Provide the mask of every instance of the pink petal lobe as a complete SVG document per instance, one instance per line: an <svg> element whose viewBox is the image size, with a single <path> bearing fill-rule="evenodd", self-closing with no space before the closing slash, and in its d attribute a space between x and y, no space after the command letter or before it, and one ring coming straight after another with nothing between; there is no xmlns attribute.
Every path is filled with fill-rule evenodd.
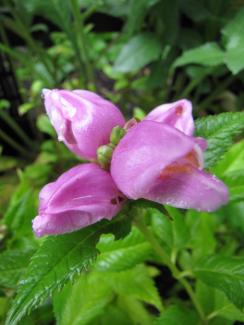
<svg viewBox="0 0 244 325"><path fill-rule="evenodd" d="M215 210L228 201L228 190L224 183L212 175L194 168L191 171L173 174L167 177L154 179L151 185L144 194L143 198L165 204L180 208L189 209L189 208L201 211L207 211L209 212Z"/></svg>
<svg viewBox="0 0 244 325"><path fill-rule="evenodd" d="M145 118L144 120L149 120L167 124L168 125L176 128L184 133L188 135L192 135L194 131L194 123L192 115L192 106L191 102L185 99L182 99L175 102L161 105L152 110Z"/></svg>
<svg viewBox="0 0 244 325"><path fill-rule="evenodd" d="M59 234L74 231L97 222L102 219L111 219L120 211L124 197L117 188L112 178L108 172L102 169L97 164L81 164L71 169L60 176L56 181L45 186L40 193L40 200L39 215L33 221L33 229L36 235L39 236L54 234Z"/></svg>

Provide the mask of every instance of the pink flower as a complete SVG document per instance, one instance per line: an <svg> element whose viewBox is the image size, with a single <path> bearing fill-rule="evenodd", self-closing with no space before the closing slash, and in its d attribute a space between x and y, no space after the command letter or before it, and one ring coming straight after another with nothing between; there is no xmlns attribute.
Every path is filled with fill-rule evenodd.
<svg viewBox="0 0 244 325"><path fill-rule="evenodd" d="M102 169L96 164L89 163L79 165L62 174L55 182L46 185L40 193L39 198L40 202L39 209L39 214L33 221L33 230L37 236L41 236L51 234L59 234L74 231L100 221L102 219L110 219L116 215L121 208L121 204L123 197L115 185L112 178L108 172Z"/></svg>
<svg viewBox="0 0 244 325"><path fill-rule="evenodd" d="M189 208L206 211L213 211L228 201L228 190L224 183L219 180L214 176L203 171L203 150L205 150L207 145L205 139L192 137L194 126L191 111L191 104L185 100L181 100L177 102L160 106L147 115L144 121L129 129L127 133L122 139L114 150L111 165L111 174L118 188L129 198L134 200L142 198L176 207L188 209Z"/></svg>
<svg viewBox="0 0 244 325"><path fill-rule="evenodd" d="M50 90L44 89L43 92L45 108L52 124L58 135L58 139L66 144L68 148L79 156L89 159L96 158L96 151L99 146L108 143L111 130L115 125L123 126L125 122L123 116L117 107L110 102L106 100L94 93L84 90L75 90L71 91L63 90Z"/></svg>
<svg viewBox="0 0 244 325"><path fill-rule="evenodd" d="M214 176L203 171L203 152L207 146L205 139L193 137L194 127L191 102L183 99L171 104L161 105L150 112L143 121L138 123L134 120L126 125L123 117L119 110L111 103L93 93L85 91L44 90L46 110L58 134L59 139L65 142L68 147L79 155L91 159L96 158L96 152L99 146L111 143L107 146L102 147L103 159L110 159L112 154L110 173L94 163L83 164L73 168L62 175L54 182L45 186L40 193L40 201L39 214L33 221L33 229L37 236L48 234L57 234L74 231L104 219L111 219L119 212L126 197L133 200L141 198L181 208L190 208L206 211L212 211L228 201L228 191L225 185ZM115 128L110 139L111 130L117 125L124 126L125 131ZM110 165L103 161L103 166Z"/></svg>

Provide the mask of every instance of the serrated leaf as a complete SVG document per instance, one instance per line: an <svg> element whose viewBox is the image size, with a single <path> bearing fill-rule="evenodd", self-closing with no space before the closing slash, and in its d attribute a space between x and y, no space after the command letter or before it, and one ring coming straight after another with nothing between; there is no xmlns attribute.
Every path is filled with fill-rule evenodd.
<svg viewBox="0 0 244 325"><path fill-rule="evenodd" d="M217 255L215 256L208 256L199 261L193 270L196 277L208 285L212 287L220 290L224 292L230 301L239 308L242 309L244 308L244 271L243 267L244 263L244 257L230 257Z"/></svg>
<svg viewBox="0 0 244 325"><path fill-rule="evenodd" d="M14 288L16 287L20 277L21 277L26 268L33 253L33 251L27 250L29 251L17 250L8 250L0 254L0 285L9 288Z"/></svg>
<svg viewBox="0 0 244 325"><path fill-rule="evenodd" d="M133 228L130 234L124 238L120 240L114 241L113 236L109 235L103 236L97 246L98 250L102 253L98 257L96 263L95 268L100 271L120 271L131 268L149 258L152 254L152 250L150 244L146 242L142 234L135 228Z"/></svg>
<svg viewBox="0 0 244 325"><path fill-rule="evenodd" d="M92 271L86 274L82 274L75 283L66 285L61 293L57 293L54 297L55 312L59 325L71 324L74 325L82 325L89 324L97 317L106 312L109 305L116 304L119 299L133 299L129 301L137 302L142 301L153 305L161 311L162 306L161 301L157 291L146 267L141 265L133 269L121 272L102 272Z"/></svg>
<svg viewBox="0 0 244 325"><path fill-rule="evenodd" d="M238 135L244 128L244 112L237 112L233 113L229 112L213 116L210 116L196 120L196 135L205 138L208 142L208 146L207 150L204 155L205 161L205 166L208 168L214 166L216 163L230 147L234 141L234 137Z"/></svg>
<svg viewBox="0 0 244 325"><path fill-rule="evenodd" d="M150 63L154 61L159 57L161 50L161 45L155 35L150 33L141 33L131 38L128 43L125 44L115 62L114 66L114 70L120 72L126 73L127 72L133 72L138 70Z"/></svg>
<svg viewBox="0 0 244 325"><path fill-rule="evenodd" d="M195 325L199 322L198 321L197 317L193 310L192 310L180 305L172 305L164 311L159 316L154 323L154 325L174 325L178 324L185 325Z"/></svg>
<svg viewBox="0 0 244 325"><path fill-rule="evenodd" d="M94 261L97 255L96 244L101 233L105 233L110 231L110 226L117 222L121 222L121 218L116 218L109 222L103 221L89 227L73 233L59 236L48 237L33 257L24 277L20 283L20 287L8 316L6 324L14 325L27 313L38 306L57 289L61 287L67 282L71 280L80 272L87 269Z"/></svg>
<svg viewBox="0 0 244 325"><path fill-rule="evenodd" d="M205 44L200 46L183 52L182 56L181 56L175 61L174 66L177 67L189 64L198 64L206 66L216 66L222 64L223 64L224 54L224 53L216 43L207 43Z"/></svg>

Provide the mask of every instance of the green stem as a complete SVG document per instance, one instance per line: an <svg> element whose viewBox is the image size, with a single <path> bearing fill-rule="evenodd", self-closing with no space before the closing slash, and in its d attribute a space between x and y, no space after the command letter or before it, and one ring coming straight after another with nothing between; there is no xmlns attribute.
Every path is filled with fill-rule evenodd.
<svg viewBox="0 0 244 325"><path fill-rule="evenodd" d="M86 83L93 82L94 84L93 71L88 58L86 48L86 42L84 33L84 29L83 18L80 13L80 8L77 2L77 0L70 0L70 3L73 16L74 20L74 26L76 37L74 40L72 35L72 42L75 50L77 54L80 66L83 74L85 78Z"/></svg>
<svg viewBox="0 0 244 325"><path fill-rule="evenodd" d="M167 265L175 279L179 281L186 291L191 299L194 306L203 324L207 324L207 322L203 311L201 306L198 301L192 288L186 279L180 277L181 272L178 269L170 260L170 259L163 249L158 241L154 235L146 225L143 220L142 216L139 216L134 218L134 222L137 227L142 233L147 241L150 243L153 249L158 256L161 260L163 264Z"/></svg>
<svg viewBox="0 0 244 325"><path fill-rule="evenodd" d="M7 113L3 111L0 111L0 118L2 118L16 133L25 143L27 145L31 148L33 147L33 143L32 142L25 133L19 126L11 116Z"/></svg>

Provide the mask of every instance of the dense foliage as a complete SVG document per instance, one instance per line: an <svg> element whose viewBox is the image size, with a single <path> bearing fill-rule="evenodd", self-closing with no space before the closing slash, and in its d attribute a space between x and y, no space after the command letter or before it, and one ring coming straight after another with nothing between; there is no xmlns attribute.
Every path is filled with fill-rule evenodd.
<svg viewBox="0 0 244 325"><path fill-rule="evenodd" d="M27 0L4 1L1 6L0 53L3 62L11 68L22 99L17 111L11 97L0 98L0 218L0 320L9 325L20 324L47 324L56 323L61 325L106 324L194 324L227 325L244 321L244 268L243 245L244 223L244 142L242 138L244 126L243 98L244 72L244 8L239 0L139 0ZM213 213L181 210L139 200L133 205L127 204L120 214L110 222L102 221L74 233L37 239L32 233L31 220L37 215L38 193L45 184L56 179L59 174L81 161L56 140L56 134L44 112L42 100L40 95L42 88L89 89L97 92L117 104L128 118L135 117L139 119L157 105L186 97L192 101L196 120L196 135L207 139L209 145L205 155L205 167L228 185L230 193L229 203ZM112 22L112 28L106 28L106 22Z"/></svg>

